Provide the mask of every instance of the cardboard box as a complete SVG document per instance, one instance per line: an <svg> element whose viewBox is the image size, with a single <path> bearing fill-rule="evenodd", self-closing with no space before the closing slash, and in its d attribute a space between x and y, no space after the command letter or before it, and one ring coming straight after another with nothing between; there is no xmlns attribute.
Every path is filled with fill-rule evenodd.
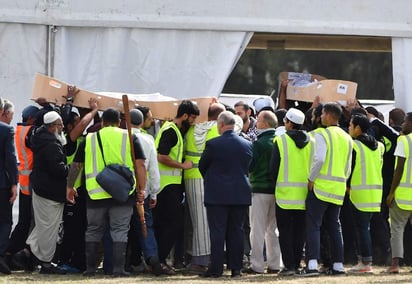
<svg viewBox="0 0 412 284"><path fill-rule="evenodd" d="M320 103L337 102L345 106L348 100L354 100L356 97L357 83L349 81L327 79L325 80L314 82L306 86L296 86L288 85L286 92L286 96L288 100L295 100L300 101L313 102L316 96L320 97Z"/></svg>
<svg viewBox="0 0 412 284"><path fill-rule="evenodd" d="M55 78L50 77L42 74L36 73L35 78L32 94L32 99L35 100L39 98L44 98L47 102L52 103L58 105L62 105L66 103L67 88L70 84L66 83ZM76 95L73 101L73 105L77 107L85 108L89 108L89 104L88 102L90 98L94 98L98 100L99 110L103 110L109 107L114 107L120 110L122 109L122 98L121 94L117 93L116 95L108 96L100 95L97 93L92 92L76 87L79 91ZM134 101L129 99L129 106L132 107L134 106Z"/></svg>
<svg viewBox="0 0 412 284"><path fill-rule="evenodd" d="M326 77L320 75L314 74L309 74L293 72L280 72L278 78L278 79L280 82L286 80L293 80L298 77L302 75L309 75L310 77L310 81L312 82L316 80L317 81L319 81L327 79Z"/></svg>
<svg viewBox="0 0 412 284"><path fill-rule="evenodd" d="M127 94L129 99L129 108L131 109L138 105L146 106L150 108L154 118L162 120L172 120L176 115L177 109L181 101L171 97L164 96L158 93L152 94ZM67 87L69 84L52 77L37 73L35 76L35 80L32 93L32 99L44 98L48 102L58 105L62 105L66 103ZM89 98L96 98L98 101L99 110L104 110L109 107L113 107L123 112L122 96L126 93L112 92L92 92L82 89L76 88L80 90L76 95L73 101L73 106L84 108L89 108ZM212 101L212 97L205 97L201 98L190 98L190 100L196 103L200 110L200 115L195 122L202 122L207 120L207 113L209 105Z"/></svg>
<svg viewBox="0 0 412 284"><path fill-rule="evenodd" d="M337 102L342 105L346 105L348 100L356 99L357 83L349 81L328 79L320 75L312 74L307 74L291 72L281 72L278 77L280 81L287 80L291 80L286 90L286 99L291 100L310 102L313 102L316 96L320 96L320 103ZM304 85L300 85L298 81L294 86L292 82L296 79L306 79L308 82Z"/></svg>

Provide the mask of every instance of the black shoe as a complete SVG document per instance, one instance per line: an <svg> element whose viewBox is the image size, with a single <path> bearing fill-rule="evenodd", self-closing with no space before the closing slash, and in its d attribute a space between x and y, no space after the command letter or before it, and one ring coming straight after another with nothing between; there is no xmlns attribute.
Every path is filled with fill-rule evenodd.
<svg viewBox="0 0 412 284"><path fill-rule="evenodd" d="M177 261L179 262L175 262L173 266L175 272L179 272L184 270L186 268L185 264L181 261Z"/></svg>
<svg viewBox="0 0 412 284"><path fill-rule="evenodd" d="M278 269L272 269L268 268L267 270L267 274L277 274L281 271Z"/></svg>
<svg viewBox="0 0 412 284"><path fill-rule="evenodd" d="M168 265L164 263L159 264L161 265L162 273L163 275L167 275L171 276L176 274L175 270L171 267Z"/></svg>
<svg viewBox="0 0 412 284"><path fill-rule="evenodd" d="M17 269L24 270L28 272L33 272L35 269L35 259L31 252L27 249L23 249L18 252L12 256L12 262L13 266L17 268Z"/></svg>
<svg viewBox="0 0 412 284"><path fill-rule="evenodd" d="M296 271L292 269L283 268L278 274L278 276L291 276L295 275Z"/></svg>
<svg viewBox="0 0 412 284"><path fill-rule="evenodd" d="M119 277L129 277L132 275L128 272L124 271L120 272L113 272L112 277L116 278Z"/></svg>
<svg viewBox="0 0 412 284"><path fill-rule="evenodd" d="M299 270L296 275L298 276L305 277L309 277L318 276L320 274L318 270L316 269L301 269L303 270Z"/></svg>
<svg viewBox="0 0 412 284"><path fill-rule="evenodd" d="M237 278L242 276L241 271L239 270L231 270L231 278Z"/></svg>
<svg viewBox="0 0 412 284"><path fill-rule="evenodd" d="M43 264L41 265L40 274L50 274L61 275L65 275L67 273L66 271L55 266L49 263L45 264Z"/></svg>
<svg viewBox="0 0 412 284"><path fill-rule="evenodd" d="M0 257L0 272L8 275L11 274L10 268L9 267L5 261L3 257Z"/></svg>
<svg viewBox="0 0 412 284"><path fill-rule="evenodd" d="M190 263L192 264L189 264L185 272L183 273L186 275L195 275L200 276L207 271L207 266L200 265Z"/></svg>
<svg viewBox="0 0 412 284"><path fill-rule="evenodd" d="M222 276L222 275L218 273L210 272L209 270L205 272L201 275L201 277L208 278L218 278Z"/></svg>
<svg viewBox="0 0 412 284"><path fill-rule="evenodd" d="M341 271L332 269L329 269L327 272L328 276L329 275L339 276L346 275L346 272L345 271Z"/></svg>
<svg viewBox="0 0 412 284"><path fill-rule="evenodd" d="M244 273L250 275L262 274L264 273L258 272L254 270L250 267L247 267L249 268L243 270Z"/></svg>
<svg viewBox="0 0 412 284"><path fill-rule="evenodd" d="M85 271L81 274L85 277L93 277L97 274L96 273L95 271L89 271L87 270Z"/></svg>
<svg viewBox="0 0 412 284"><path fill-rule="evenodd" d="M159 258L156 256L152 256L148 258L147 264L151 266L152 270L152 273L156 276L160 276L162 273L163 272L162 267L160 264Z"/></svg>

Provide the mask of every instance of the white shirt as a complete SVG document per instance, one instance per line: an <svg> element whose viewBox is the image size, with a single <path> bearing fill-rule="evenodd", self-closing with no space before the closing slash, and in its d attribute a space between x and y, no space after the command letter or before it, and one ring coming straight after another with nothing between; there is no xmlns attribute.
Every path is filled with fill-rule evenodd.
<svg viewBox="0 0 412 284"><path fill-rule="evenodd" d="M315 135L315 146L316 144L314 155L314 160L310 170L309 179L310 181L314 181L317 178L324 163L326 158L327 147L325 139L322 135L318 133L318 134Z"/></svg>
<svg viewBox="0 0 412 284"><path fill-rule="evenodd" d="M276 128L275 131L275 136L280 136L286 133L286 131L285 126L280 126Z"/></svg>
<svg viewBox="0 0 412 284"><path fill-rule="evenodd" d="M145 165L148 175L145 192L145 200L150 193L151 199L156 200L157 194L160 190L160 175L159 171L158 166L157 154L154 142L154 138L148 134L142 133L139 129L133 128L133 132L138 138L143 149L143 151L146 157Z"/></svg>
<svg viewBox="0 0 412 284"><path fill-rule="evenodd" d="M394 156L403 157L401 158L406 158L406 155L404 145L404 141L402 140L398 140L397 143L397 145L394 152Z"/></svg>

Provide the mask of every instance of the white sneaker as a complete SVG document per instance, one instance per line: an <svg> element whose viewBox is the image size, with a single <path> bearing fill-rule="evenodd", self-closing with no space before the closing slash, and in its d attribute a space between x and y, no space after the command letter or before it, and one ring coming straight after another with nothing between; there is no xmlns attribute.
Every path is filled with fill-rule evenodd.
<svg viewBox="0 0 412 284"><path fill-rule="evenodd" d="M358 263L358 264L352 267L349 271L349 272L354 273L370 273L372 272L372 268L370 264L365 264L361 262Z"/></svg>

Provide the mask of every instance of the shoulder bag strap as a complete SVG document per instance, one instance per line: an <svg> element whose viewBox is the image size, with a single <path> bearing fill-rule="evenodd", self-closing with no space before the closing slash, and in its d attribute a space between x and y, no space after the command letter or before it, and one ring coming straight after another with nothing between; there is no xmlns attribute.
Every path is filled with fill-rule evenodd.
<svg viewBox="0 0 412 284"><path fill-rule="evenodd" d="M97 135L98 144L101 152L102 154L103 161L106 168L106 162L105 162L103 149L100 135L99 130L96 135Z"/></svg>

